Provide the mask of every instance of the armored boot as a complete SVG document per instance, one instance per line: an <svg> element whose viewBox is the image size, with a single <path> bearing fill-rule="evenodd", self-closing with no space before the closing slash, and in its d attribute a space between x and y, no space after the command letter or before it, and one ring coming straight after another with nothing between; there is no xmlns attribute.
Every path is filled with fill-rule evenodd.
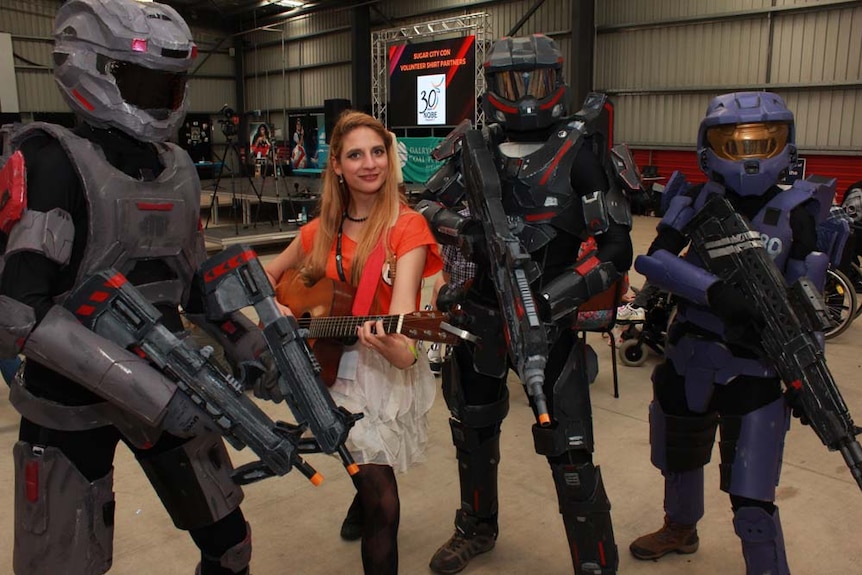
<svg viewBox="0 0 862 575"><path fill-rule="evenodd" d="M439 574L453 574L462 571L474 556L490 551L495 545L497 534L497 528L496 519L492 522L483 522L469 515L464 510L459 510L456 514L456 529L454 535L442 546L436 551L431 560L429 565L432 571Z"/></svg>
<svg viewBox="0 0 862 575"><path fill-rule="evenodd" d="M467 427L452 418L450 422L457 451L461 492L461 507L456 513L454 535L436 551L430 562L431 571L441 574L457 573L464 569L472 558L479 554L490 551L494 546L498 532L497 515L498 511L497 472L500 454L499 442L500 438L499 428L480 430Z"/></svg>
<svg viewBox="0 0 862 575"><path fill-rule="evenodd" d="M789 575L790 571L787 562L783 537L778 508L770 515L765 509L758 507L742 507L735 512L733 522L736 534L740 537L742 544L742 549L748 575Z"/></svg>
<svg viewBox="0 0 862 575"><path fill-rule="evenodd" d="M696 526L703 513L703 467L688 471L665 474L665 515L663 527L657 531L640 537L630 544L630 551L635 558L644 560L657 559L671 552L686 554L694 553L698 549L699 541Z"/></svg>

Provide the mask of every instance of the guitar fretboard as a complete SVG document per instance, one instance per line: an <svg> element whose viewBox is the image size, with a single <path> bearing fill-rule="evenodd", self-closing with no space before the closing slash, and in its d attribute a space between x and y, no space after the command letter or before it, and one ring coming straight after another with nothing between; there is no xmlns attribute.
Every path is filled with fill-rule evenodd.
<svg viewBox="0 0 862 575"><path fill-rule="evenodd" d="M400 333L404 315L390 315L386 316L351 316L308 318L298 318L297 322L300 328L308 329L308 339L332 338L344 338L356 336L357 328L367 321L373 321L382 320L386 333Z"/></svg>

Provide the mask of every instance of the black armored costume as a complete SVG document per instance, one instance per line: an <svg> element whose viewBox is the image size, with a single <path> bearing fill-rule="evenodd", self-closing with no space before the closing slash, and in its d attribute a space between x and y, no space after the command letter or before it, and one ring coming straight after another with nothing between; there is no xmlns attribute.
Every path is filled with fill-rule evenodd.
<svg viewBox="0 0 862 575"><path fill-rule="evenodd" d="M632 263L631 216L622 187L637 187L638 177L625 146L611 149L608 128L609 105L603 95L590 94L578 114L567 116L568 89L561 77L562 55L552 40L540 34L523 38L505 38L494 43L485 66L487 89L482 102L489 122L479 138L462 137L470 125L459 126L436 151L437 159L449 158L426 186L435 199L422 201L417 208L427 217L440 243L457 245L476 263L477 273L471 285L457 293L441 290L437 307L451 309L458 304L465 329L482 337L476 344L467 342L455 348L450 363L443 369L443 385L459 467L462 506L456 513L454 536L432 557L431 570L440 573L460 572L474 555L493 549L498 530L497 471L501 423L508 411L506 351L512 360L511 333L499 311L507 305L495 282L500 264L489 257L488 224L475 209L483 195L468 192L473 180L462 172L469 155L466 142L485 142L500 183L502 205L509 229L531 261L522 292L535 306L545 345L542 392L531 393L531 403L539 421L533 430L536 452L546 456L551 468L576 574L615 574L619 562L610 517L610 505L599 470L592 462L593 438L588 384L597 374L596 354L571 329L580 304L614 287ZM579 247L590 235L595 237L598 249L579 258ZM456 213L467 196L475 220Z"/></svg>

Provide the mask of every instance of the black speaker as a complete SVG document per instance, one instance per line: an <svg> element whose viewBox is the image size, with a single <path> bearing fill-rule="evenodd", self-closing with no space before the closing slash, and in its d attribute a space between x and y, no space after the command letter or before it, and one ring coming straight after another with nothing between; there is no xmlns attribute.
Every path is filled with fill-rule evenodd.
<svg viewBox="0 0 862 575"><path fill-rule="evenodd" d="M338 119L342 112L351 108L351 101L346 99L328 99L324 101L325 127L325 142L329 144L332 131Z"/></svg>

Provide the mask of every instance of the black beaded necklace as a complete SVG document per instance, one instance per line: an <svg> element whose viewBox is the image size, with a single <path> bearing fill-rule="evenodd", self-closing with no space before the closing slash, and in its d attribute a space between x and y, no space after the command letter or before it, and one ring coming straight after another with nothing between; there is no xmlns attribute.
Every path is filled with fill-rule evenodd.
<svg viewBox="0 0 862 575"><path fill-rule="evenodd" d="M364 222L368 220L368 216L367 216L360 218L355 218L350 216L346 210L345 210L343 214L343 217L352 222L356 223L360 223Z"/></svg>

